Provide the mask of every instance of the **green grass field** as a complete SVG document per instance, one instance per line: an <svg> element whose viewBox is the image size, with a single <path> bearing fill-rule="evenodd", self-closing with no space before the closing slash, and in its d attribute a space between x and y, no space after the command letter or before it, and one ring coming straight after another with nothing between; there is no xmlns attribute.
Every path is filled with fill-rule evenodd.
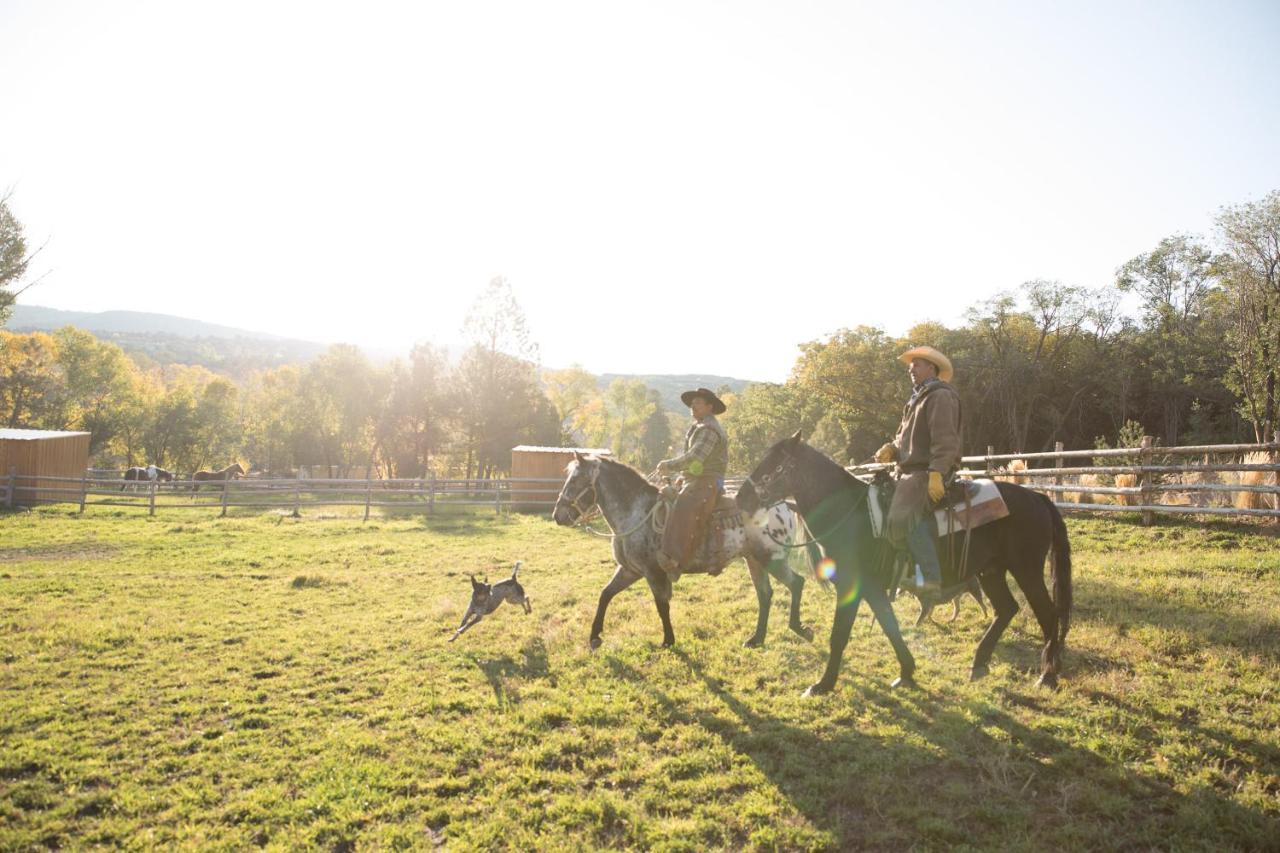
<svg viewBox="0 0 1280 853"><path fill-rule="evenodd" d="M586 640L598 593L612 572L607 542L527 515L376 519L258 515L219 519L186 513L91 510L81 518L63 508L0 516L0 849L91 846L276 847L752 848L1275 849L1280 843L1280 544L1267 527L1070 519L1076 555L1076 610L1059 692L1035 688L1040 632L1024 609L998 649L989 679L968 684L967 669L984 621L971 601L954 625L907 628L921 690L890 691L896 665L884 636L861 614L834 695L801 699L823 664L834 598L815 584L807 587L804 614L819 636L811 644L786 631L787 593L778 588L767 647L741 648L754 625L755 598L741 562L718 578L690 577L678 582L672 609L678 646L665 651L651 596L642 584L615 599L600 651L589 654ZM470 598L467 571L503 576L516 558L535 611L528 617L507 605L452 644L446 642ZM914 621L914 601L901 599L899 616Z"/></svg>

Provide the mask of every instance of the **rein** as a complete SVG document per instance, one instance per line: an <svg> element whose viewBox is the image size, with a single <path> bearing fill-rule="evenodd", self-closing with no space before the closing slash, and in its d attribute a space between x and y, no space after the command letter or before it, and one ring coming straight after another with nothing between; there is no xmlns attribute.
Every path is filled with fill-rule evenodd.
<svg viewBox="0 0 1280 853"><path fill-rule="evenodd" d="M557 502L566 501L578 514L578 518L574 525L596 536L603 538L625 538L635 533L652 520L653 529L659 536L665 531L666 519L659 521L656 514L664 504L660 494L653 506L636 525L621 533L615 532L606 517L605 522L610 528L610 533L602 533L589 526L589 522L594 516L592 511L599 509L596 487L597 469L593 474L591 482L578 491L574 497L568 498L566 494L568 483L562 489ZM589 492L591 496L591 503L584 506L581 501Z"/></svg>
<svg viewBox="0 0 1280 853"><path fill-rule="evenodd" d="M750 483L763 501L767 499L768 489L775 480L780 480L790 475L795 459L792 455L784 451L784 460L773 471L760 475L758 482L749 475L745 479L745 483ZM813 537L802 514L796 513L810 538L806 542L795 544L778 543L783 549L792 550L819 543L828 538L841 528L866 501L868 492L864 491L854 502L847 513L828 531L820 537ZM776 505L780 500L769 506Z"/></svg>
<svg viewBox="0 0 1280 853"><path fill-rule="evenodd" d="M802 514L798 512L796 514L809 536L805 542L794 544L778 543L783 549L790 550L802 548L812 544L818 544L832 535L842 527L866 501L867 492L863 492L861 496L855 500L848 512L828 531L820 537L812 537L812 533Z"/></svg>

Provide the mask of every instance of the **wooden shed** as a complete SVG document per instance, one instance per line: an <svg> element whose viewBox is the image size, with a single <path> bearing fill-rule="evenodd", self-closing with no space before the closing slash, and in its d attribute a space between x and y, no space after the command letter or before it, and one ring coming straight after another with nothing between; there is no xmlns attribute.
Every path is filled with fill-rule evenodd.
<svg viewBox="0 0 1280 853"><path fill-rule="evenodd" d="M86 432L56 431L17 429L0 429L0 475L6 484L12 482L17 487L12 500L13 505L30 505L38 503L71 500L70 492L80 492L77 484L44 480L40 478L57 477L82 478L88 466L90 434Z"/></svg>
<svg viewBox="0 0 1280 853"><path fill-rule="evenodd" d="M574 453L591 454L602 456L611 456L611 450L604 448L549 447L520 445L512 449L511 481L512 503L524 507L531 500L541 509L555 501L565 477L565 468L574 457ZM555 483L519 483L523 479L535 479L553 481Z"/></svg>

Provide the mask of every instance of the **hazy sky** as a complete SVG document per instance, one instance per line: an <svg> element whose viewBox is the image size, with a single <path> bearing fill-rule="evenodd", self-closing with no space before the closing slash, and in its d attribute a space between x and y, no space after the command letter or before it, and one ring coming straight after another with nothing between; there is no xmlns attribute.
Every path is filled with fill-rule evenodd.
<svg viewBox="0 0 1280 853"><path fill-rule="evenodd" d="M1105 286L1119 265L1174 231L1208 232L1215 210L1280 187L1280 2L1033 3L683 2L123 3L0 0L0 182L33 242L50 241L37 267L51 274L22 301L74 310L148 309L310 339L408 347L413 340L457 341L468 304L496 274L510 280L549 367L579 362L594 372L703 372L780 381L791 369L799 343L860 323L899 333L924 318L956 323L966 307L1034 277Z"/></svg>

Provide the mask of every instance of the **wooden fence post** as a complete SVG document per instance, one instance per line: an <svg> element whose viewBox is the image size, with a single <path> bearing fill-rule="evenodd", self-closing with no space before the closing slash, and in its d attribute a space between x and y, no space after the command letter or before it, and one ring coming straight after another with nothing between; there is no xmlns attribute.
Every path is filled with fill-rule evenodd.
<svg viewBox="0 0 1280 853"><path fill-rule="evenodd" d="M994 456L994 446L988 444L987 449L986 472L990 478L993 472L993 461L991 457Z"/></svg>
<svg viewBox="0 0 1280 853"><path fill-rule="evenodd" d="M87 491L87 470L82 476L82 486L79 507L80 514L83 514L86 505Z"/></svg>
<svg viewBox="0 0 1280 853"><path fill-rule="evenodd" d="M370 514L371 500L371 476L368 470L366 472L366 501L364 511L364 521L367 522Z"/></svg>
<svg viewBox="0 0 1280 853"><path fill-rule="evenodd" d="M1143 435L1141 446L1140 463L1143 467L1140 477L1140 504L1149 507L1152 496L1151 488L1152 482L1151 473L1144 469L1151 464L1153 436ZM1142 512L1142 525L1147 526L1154 524L1154 513L1148 510Z"/></svg>
<svg viewBox="0 0 1280 853"><path fill-rule="evenodd" d="M1050 496L1050 500L1055 503L1062 502L1063 496L1063 492L1059 491L1054 491ZM1053 481L1055 486L1061 486L1065 480L1062 474L1056 474ZM1064 465L1064 458L1060 455L1055 458L1055 463L1054 467L1061 469ZM1061 441L1055 441L1055 452L1061 454L1064 449L1064 443Z"/></svg>
<svg viewBox="0 0 1280 853"><path fill-rule="evenodd" d="M157 482L155 480L151 480L149 484L149 516L155 516L155 502L157 486Z"/></svg>
<svg viewBox="0 0 1280 853"><path fill-rule="evenodd" d="M502 511L501 504L501 481L496 478L492 480L495 496L495 510L497 515L500 516Z"/></svg>
<svg viewBox="0 0 1280 853"><path fill-rule="evenodd" d="M300 480L299 476L295 476L294 483L294 487L292 515L293 518L300 518ZM300 476L300 471L294 473Z"/></svg>
<svg viewBox="0 0 1280 853"><path fill-rule="evenodd" d="M16 466L11 466L9 470L6 503L7 507L12 508L14 504L16 484Z"/></svg>
<svg viewBox="0 0 1280 853"><path fill-rule="evenodd" d="M434 472L430 473L429 485L427 515L432 515L434 511L436 478Z"/></svg>
<svg viewBox="0 0 1280 853"><path fill-rule="evenodd" d="M1280 510L1280 493L1272 495L1273 509ZM1271 463L1280 463L1280 451L1273 451L1270 456ZM1274 444L1280 445L1280 427L1273 432L1272 440ZM1274 474L1275 485L1280 489L1280 470L1277 470ZM1272 524L1280 525L1280 514L1272 517Z"/></svg>
<svg viewBox="0 0 1280 853"><path fill-rule="evenodd" d="M225 517L227 513L227 496L230 480L228 479L222 481L221 508L221 512L220 517Z"/></svg>

